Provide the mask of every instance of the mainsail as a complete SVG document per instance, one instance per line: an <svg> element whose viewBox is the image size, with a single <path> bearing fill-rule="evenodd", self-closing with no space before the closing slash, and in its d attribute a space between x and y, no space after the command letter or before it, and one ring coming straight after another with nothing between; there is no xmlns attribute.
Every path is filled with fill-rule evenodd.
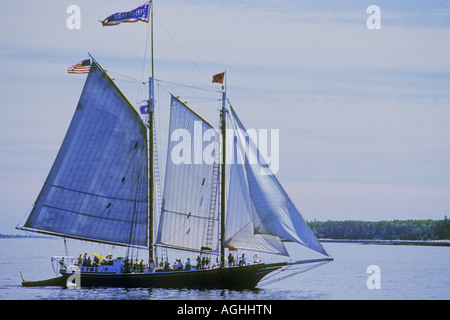
<svg viewBox="0 0 450 320"><path fill-rule="evenodd" d="M171 103L168 148L162 208L156 244L168 247L199 252L203 249L217 253L219 249L219 221L217 208L212 204L216 203L217 189L212 186L217 185L218 173L216 159L216 149L218 131L203 119L172 95Z"/></svg>
<svg viewBox="0 0 450 320"><path fill-rule="evenodd" d="M228 199L227 222L227 240L228 246L244 249L257 250L287 255L287 251L281 241L293 241L299 243L324 255L328 255L308 225L287 195L283 188L260 156L256 145L245 135L246 131L234 110L230 107L235 136L234 141L235 163L231 164L230 175L230 194Z"/></svg>
<svg viewBox="0 0 450 320"><path fill-rule="evenodd" d="M74 115L57 157L30 215L22 229L31 230L73 238L115 244L147 247L148 166L147 161L147 130L136 111L98 64L94 61L92 65Z"/></svg>

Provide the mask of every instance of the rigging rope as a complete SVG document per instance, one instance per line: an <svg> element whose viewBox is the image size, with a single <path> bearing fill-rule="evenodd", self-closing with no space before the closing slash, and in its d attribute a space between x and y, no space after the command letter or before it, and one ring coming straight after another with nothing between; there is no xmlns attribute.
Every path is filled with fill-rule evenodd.
<svg viewBox="0 0 450 320"><path fill-rule="evenodd" d="M154 80L161 83L166 83L168 84L175 85L179 86L193 89L206 91L211 92L222 93L222 91L213 89L208 89L194 86L190 85L182 84L177 83L163 80L157 79Z"/></svg>
<svg viewBox="0 0 450 320"><path fill-rule="evenodd" d="M296 275L318 267L327 263L329 262L322 262L315 265L309 266L304 266L302 269L295 272L290 273L281 277L275 278L275 276L276 276L283 272L289 271L290 268L295 269L294 265L289 266L285 268L281 268L278 272L275 272L265 277L258 285L259 286L265 286L285 279Z"/></svg>
<svg viewBox="0 0 450 320"><path fill-rule="evenodd" d="M211 80L211 78L204 73L200 68L189 56L182 48L177 42L175 39L168 31L156 15L155 14L153 15L157 18L156 19L162 28L171 39L178 48L187 58L194 66L208 81L209 83ZM217 85L212 84L217 87Z"/></svg>

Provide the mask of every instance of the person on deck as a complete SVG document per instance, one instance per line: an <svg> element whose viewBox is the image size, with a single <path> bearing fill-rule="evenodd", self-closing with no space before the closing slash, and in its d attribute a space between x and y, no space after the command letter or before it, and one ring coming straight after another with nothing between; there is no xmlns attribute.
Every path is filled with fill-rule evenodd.
<svg viewBox="0 0 450 320"><path fill-rule="evenodd" d="M155 263L153 259L150 259L149 267L149 271L151 272L155 272L156 267Z"/></svg>
<svg viewBox="0 0 450 320"><path fill-rule="evenodd" d="M234 266L234 258L231 252L230 252L228 256L228 265L230 266Z"/></svg>
<svg viewBox="0 0 450 320"><path fill-rule="evenodd" d="M239 266L245 266L247 265L247 261L244 252L241 257L239 262Z"/></svg>
<svg viewBox="0 0 450 320"><path fill-rule="evenodd" d="M187 258L186 262L185 260L185 268L186 270L190 270L191 269L191 265L190 258Z"/></svg>
<svg viewBox="0 0 450 320"><path fill-rule="evenodd" d="M94 266L98 266L100 262L99 258L96 256L94 256L93 263Z"/></svg>

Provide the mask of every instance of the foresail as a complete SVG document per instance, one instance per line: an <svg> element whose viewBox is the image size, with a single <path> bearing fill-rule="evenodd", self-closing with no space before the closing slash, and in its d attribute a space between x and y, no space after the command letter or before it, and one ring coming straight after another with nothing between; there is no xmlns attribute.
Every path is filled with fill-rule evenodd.
<svg viewBox="0 0 450 320"><path fill-rule="evenodd" d="M233 136L226 139L232 138L233 161L228 165L229 169L229 185L227 197L226 234L225 238L227 247L231 248L251 250L276 254L287 255L289 254L279 238L275 236L267 234L256 234L254 220L256 213L250 197L249 189L242 156L238 151L238 144L237 137Z"/></svg>
<svg viewBox="0 0 450 320"><path fill-rule="evenodd" d="M293 241L301 244L324 255L328 255L308 225L294 205L276 178L271 172L269 167L259 157L257 148L251 140L246 137L246 131L233 109L231 107L231 112L235 127L235 131L238 148L245 157L244 165L242 170L245 175L251 206L251 211L253 215L253 231L255 234L275 236L283 240Z"/></svg>
<svg viewBox="0 0 450 320"><path fill-rule="evenodd" d="M157 236L157 244L168 247L194 251L207 250L211 252L218 252L219 248L218 236L219 228L218 209L211 205L217 196L213 191L213 185L218 179L217 173L214 169L215 164L217 137L218 131L176 98L172 97L171 104L168 149L166 167L162 209Z"/></svg>
<svg viewBox="0 0 450 320"><path fill-rule="evenodd" d="M147 131L138 114L104 71L94 62L91 68L73 118L56 159L43 188L27 221L23 228L74 238L123 245L147 246L147 207L148 197Z"/></svg>

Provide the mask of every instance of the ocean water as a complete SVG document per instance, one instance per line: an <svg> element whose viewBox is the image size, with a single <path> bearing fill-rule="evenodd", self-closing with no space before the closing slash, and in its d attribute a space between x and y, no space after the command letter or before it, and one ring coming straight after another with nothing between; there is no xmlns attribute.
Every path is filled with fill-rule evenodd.
<svg viewBox="0 0 450 320"><path fill-rule="evenodd" d="M41 287L25 288L21 286L21 273L26 280L38 280L56 277L50 262L51 255L65 255L65 247L62 239L46 238L2 238L0 242L0 300L345 300L450 300L450 247L417 246L361 244L355 243L325 243L324 245L335 261L283 280L251 290L154 289L150 288L123 289L119 288L88 288L66 289L55 287ZM70 254L76 256L82 252L106 254L109 249L105 246L100 248L92 244L73 241L68 244Z"/></svg>

